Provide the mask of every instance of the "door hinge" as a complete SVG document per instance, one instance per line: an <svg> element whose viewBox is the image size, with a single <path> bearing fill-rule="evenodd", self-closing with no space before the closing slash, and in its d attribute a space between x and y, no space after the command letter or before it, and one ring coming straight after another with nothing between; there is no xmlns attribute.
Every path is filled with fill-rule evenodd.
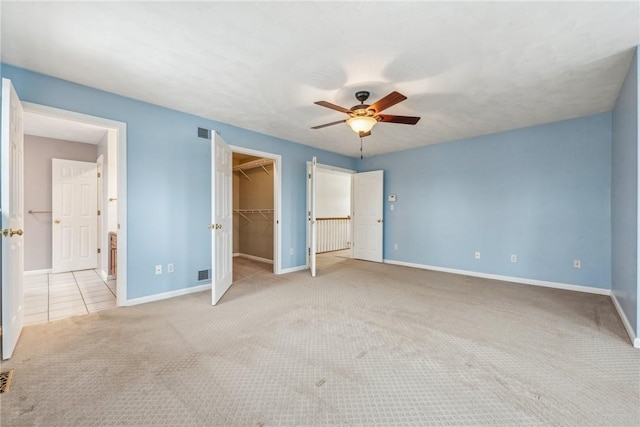
<svg viewBox="0 0 640 427"><path fill-rule="evenodd" d="M308 174L308 178L311 179L311 174Z"/></svg>
<svg viewBox="0 0 640 427"><path fill-rule="evenodd" d="M98 254L102 253L101 252L101 248L98 248L97 251Z"/></svg>
<svg viewBox="0 0 640 427"><path fill-rule="evenodd" d="M101 215L101 211L99 209L97 212L98 217L99 216Z"/></svg>
<svg viewBox="0 0 640 427"><path fill-rule="evenodd" d="M101 173L99 171L97 174L98 179L99 178L101 177Z"/></svg>
<svg viewBox="0 0 640 427"><path fill-rule="evenodd" d="M308 255L310 256L311 255L310 248L308 248Z"/></svg>

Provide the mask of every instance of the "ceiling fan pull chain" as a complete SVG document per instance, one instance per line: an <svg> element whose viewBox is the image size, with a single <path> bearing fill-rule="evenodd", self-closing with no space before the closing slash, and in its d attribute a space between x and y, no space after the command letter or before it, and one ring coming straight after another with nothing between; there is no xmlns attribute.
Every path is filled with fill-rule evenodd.
<svg viewBox="0 0 640 427"><path fill-rule="evenodd" d="M361 147L360 146L361 155L361 159L363 159L363 139L364 138L360 137Z"/></svg>

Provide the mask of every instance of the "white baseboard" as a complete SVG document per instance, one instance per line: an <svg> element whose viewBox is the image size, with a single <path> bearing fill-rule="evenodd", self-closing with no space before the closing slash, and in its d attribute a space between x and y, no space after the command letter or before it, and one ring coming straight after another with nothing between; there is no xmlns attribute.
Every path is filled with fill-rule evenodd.
<svg viewBox="0 0 640 427"><path fill-rule="evenodd" d="M26 276L44 274L48 274L52 272L52 270L50 269L44 269L40 270L36 270L24 271L24 275Z"/></svg>
<svg viewBox="0 0 640 427"><path fill-rule="evenodd" d="M635 333L633 329L615 294L616 293L611 292L611 298L614 305L629 337L635 348L640 348L640 338L636 337Z"/></svg>
<svg viewBox="0 0 640 427"><path fill-rule="evenodd" d="M281 269L279 274L286 274L299 271L305 270L309 268L307 265L303 265L299 266Z"/></svg>
<svg viewBox="0 0 640 427"><path fill-rule="evenodd" d="M384 263L392 264L416 268L450 273L509 282L560 289L604 295L611 295L611 290L607 289L592 287L545 281L508 276L490 274L463 270L432 266L385 259Z"/></svg>
<svg viewBox="0 0 640 427"><path fill-rule="evenodd" d="M239 257L240 255L240 253L233 253L233 257Z"/></svg>
<svg viewBox="0 0 640 427"><path fill-rule="evenodd" d="M273 260L259 257L247 254L240 253L236 254L238 255L234 254L234 258L236 256L243 258L265 263L273 264Z"/></svg>
<svg viewBox="0 0 640 427"><path fill-rule="evenodd" d="M163 293L128 300L125 302L125 306L131 306L150 302L162 300L175 297L203 291L211 289L211 283L208 284L200 285L192 287L180 289Z"/></svg>
<svg viewBox="0 0 640 427"><path fill-rule="evenodd" d="M106 282L108 280L108 276L106 272L104 270L100 269L97 272L99 276L100 276L102 280Z"/></svg>

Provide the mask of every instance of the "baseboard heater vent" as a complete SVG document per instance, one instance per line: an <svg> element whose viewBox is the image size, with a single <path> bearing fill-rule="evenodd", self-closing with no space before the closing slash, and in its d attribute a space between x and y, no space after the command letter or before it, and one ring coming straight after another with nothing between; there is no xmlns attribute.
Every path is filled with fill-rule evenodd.
<svg viewBox="0 0 640 427"><path fill-rule="evenodd" d="M209 270L200 270L202 271L198 271L198 281L207 280L209 279Z"/></svg>
<svg viewBox="0 0 640 427"><path fill-rule="evenodd" d="M202 128L198 127L197 132L199 138L210 139L211 139L211 134L209 129Z"/></svg>
<svg viewBox="0 0 640 427"><path fill-rule="evenodd" d="M0 393L5 393L9 392L10 387L13 375L13 369L10 370L1 372L0 375Z"/></svg>

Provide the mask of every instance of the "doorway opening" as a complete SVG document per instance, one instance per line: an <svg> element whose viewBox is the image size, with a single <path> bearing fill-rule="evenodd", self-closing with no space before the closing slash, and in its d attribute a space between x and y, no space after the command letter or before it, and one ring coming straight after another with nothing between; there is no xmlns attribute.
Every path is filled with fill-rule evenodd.
<svg viewBox="0 0 640 427"><path fill-rule="evenodd" d="M281 273L281 237L280 222L281 200L281 155L235 146L230 146L233 158L233 183L232 204L234 212L233 243L233 254L244 258L272 264L272 272L277 275ZM244 235L235 231L248 231ZM236 235L238 242L236 247Z"/></svg>
<svg viewBox="0 0 640 427"><path fill-rule="evenodd" d="M323 254L334 254L330 257L352 257L353 239L353 223L352 219L353 205L353 193L352 184L355 171L316 163L314 158L313 162L308 162L308 175L307 208L308 212L307 235L308 248L307 255L307 265L311 270L312 277L316 275L316 256Z"/></svg>
<svg viewBox="0 0 640 427"><path fill-rule="evenodd" d="M264 264L273 265L274 259L274 163L272 159L245 154L234 151L232 155L233 185L232 194L233 216L233 281L241 280L251 274L255 270L274 269Z"/></svg>
<svg viewBox="0 0 640 427"><path fill-rule="evenodd" d="M324 166L318 165L316 172L316 214L317 228L316 253L320 254L341 251L342 255L350 255L350 250L352 246L351 231L352 189L352 173Z"/></svg>
<svg viewBox="0 0 640 427"><path fill-rule="evenodd" d="M126 125L123 123L25 102L24 107L25 175L25 196L24 200L25 220L24 297L25 324L40 323L80 314L85 314L126 304L126 239L124 235L126 215L125 195L126 187ZM71 176L85 178L81 182Z"/></svg>

